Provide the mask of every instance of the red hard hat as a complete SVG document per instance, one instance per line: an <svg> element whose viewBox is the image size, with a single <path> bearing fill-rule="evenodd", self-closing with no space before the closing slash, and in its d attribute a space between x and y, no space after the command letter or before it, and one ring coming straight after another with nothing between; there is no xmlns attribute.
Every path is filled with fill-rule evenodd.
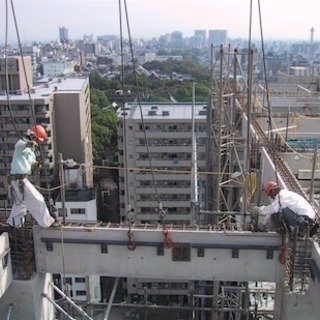
<svg viewBox="0 0 320 320"><path fill-rule="evenodd" d="M40 125L36 125L32 127L30 128L32 129L30 129L34 135L36 139L40 141L44 141L47 136L46 130Z"/></svg>
<svg viewBox="0 0 320 320"><path fill-rule="evenodd" d="M270 181L266 183L265 188L265 193L269 196L272 192L273 191L278 188L278 184L274 181Z"/></svg>

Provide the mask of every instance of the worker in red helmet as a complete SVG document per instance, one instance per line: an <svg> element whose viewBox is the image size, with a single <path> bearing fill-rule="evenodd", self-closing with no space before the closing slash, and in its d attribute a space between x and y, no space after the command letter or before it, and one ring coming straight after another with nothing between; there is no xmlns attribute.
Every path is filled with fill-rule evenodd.
<svg viewBox="0 0 320 320"><path fill-rule="evenodd" d="M55 219L50 214L43 197L28 179L38 165L35 152L39 141L44 141L46 138L46 130L40 125L36 125L27 130L25 139L19 139L15 145L10 172L10 191L12 202L12 207L10 215L7 220L7 224L12 227L20 228L24 220L26 214L28 210L40 226L45 227L49 227L55 223Z"/></svg>
<svg viewBox="0 0 320 320"><path fill-rule="evenodd" d="M297 227L300 234L303 235L309 226L310 230L310 235L314 235L316 233L318 226L316 222L316 213L312 206L305 198L298 194L289 190L281 189L279 185L274 181L268 181L265 186L265 192L271 200L271 204L264 206L256 207L253 209L254 213L258 214L265 218L263 224L266 229L275 229L281 233L292 229L289 227Z"/></svg>

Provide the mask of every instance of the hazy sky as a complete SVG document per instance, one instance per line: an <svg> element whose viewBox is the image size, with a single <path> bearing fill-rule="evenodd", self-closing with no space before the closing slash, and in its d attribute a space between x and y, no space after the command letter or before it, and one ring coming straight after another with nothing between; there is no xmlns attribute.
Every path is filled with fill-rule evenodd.
<svg viewBox="0 0 320 320"><path fill-rule="evenodd" d="M147 38L156 37L174 31L182 31L184 36L192 36L195 29L227 29L229 38L248 38L249 24L250 0L126 0L131 36L135 38L142 37ZM21 40L54 40L59 38L58 28L65 25L69 30L69 37L73 39L82 38L84 34L93 34L94 36L106 34L120 34L119 19L119 0L13 0ZM309 41L311 27L315 28L314 39L320 41L320 0L260 0L262 20L262 27L264 39L299 39ZM258 0L253 0L252 38L260 38L260 29ZM5 38L5 8L6 0L1 0L0 5L0 42L3 43ZM16 42L17 36L12 16L11 1L7 0L9 7L9 30L8 43ZM127 26L123 0L121 0L122 7L123 37L128 38Z"/></svg>

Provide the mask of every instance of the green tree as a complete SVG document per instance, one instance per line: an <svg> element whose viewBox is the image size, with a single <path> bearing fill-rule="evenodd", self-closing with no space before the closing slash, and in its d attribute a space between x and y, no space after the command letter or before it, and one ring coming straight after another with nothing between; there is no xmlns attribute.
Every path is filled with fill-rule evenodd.
<svg viewBox="0 0 320 320"><path fill-rule="evenodd" d="M106 149L111 149L116 139L117 117L116 112L109 102L104 92L98 89L92 88L90 93L91 111L91 123L93 151L94 163L97 164L101 164L105 156Z"/></svg>

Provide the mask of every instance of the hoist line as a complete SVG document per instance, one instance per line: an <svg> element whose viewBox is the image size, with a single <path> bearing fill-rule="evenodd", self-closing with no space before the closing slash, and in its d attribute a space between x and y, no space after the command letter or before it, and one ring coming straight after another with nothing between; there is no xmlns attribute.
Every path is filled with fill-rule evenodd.
<svg viewBox="0 0 320 320"><path fill-rule="evenodd" d="M151 159L149 145L146 132L146 128L143 114L142 110L140 92L140 88L137 75L136 68L136 64L134 56L130 27L128 9L126 0L124 0L126 18L127 24L127 28L129 41L129 45L131 54L133 71L135 81L138 92L137 99L140 111L142 127L144 135L148 157L149 164L152 177L153 185L155 193L155 197L158 202L159 206L161 206L161 204L159 198L158 192L155 181L155 177L154 170Z"/></svg>
<svg viewBox="0 0 320 320"><path fill-rule="evenodd" d="M36 117L34 108L34 104L32 100L30 89L30 85L28 79L26 69L21 42L20 33L19 31L17 18L14 6L13 0L10 0L12 13L15 27L19 50L23 68L23 72L25 80L27 86L27 90L30 106L33 122L34 125L36 125ZM44 155L41 147L39 143L37 148L39 151L42 164L44 164ZM46 173L45 176L46 187L49 188L49 183L48 176ZM15 124L14 118L12 114L12 112L10 112L13 124L14 123ZM17 135L25 141L21 136L18 130L16 129ZM8 71L6 68L6 78L8 78ZM8 15L6 15L7 24L8 22ZM51 195L49 195L49 202L51 198ZM6 33L8 32L8 28L6 28ZM7 93L8 91L8 82L7 84ZM9 101L8 92L7 94L8 99ZM6 0L6 4L7 2L9 0ZM7 41L7 36L6 39Z"/></svg>
<svg viewBox="0 0 320 320"><path fill-rule="evenodd" d="M269 92L267 75L266 66L265 52L263 36L262 23L262 18L261 11L260 0L258 0L259 15L260 27L261 36L262 54L263 60L264 72L266 91L266 95L268 111L269 126L268 127L270 131L270 138L273 143L274 140L273 136L272 123L272 119L271 108ZM276 159L277 153L277 152L276 148L272 147L270 151L272 152L273 157L273 161L275 173L275 180L277 185L279 186L278 168L277 157ZM285 238L287 234L288 236L288 229L286 223L282 222L285 228L285 233L282 237L282 240L284 246L285 244ZM281 209L281 204L280 193L278 196L279 212L280 218L283 220L282 214ZM282 315L284 311L283 306L282 304L280 309L281 315ZM281 293L282 299L284 298L284 288Z"/></svg>
<svg viewBox="0 0 320 320"><path fill-rule="evenodd" d="M263 31L262 18L260 0L258 0L259 17L260 29L261 40L261 44L264 72L264 77L266 92L267 105L268 113L268 117L269 121L268 126L270 134L270 137L271 141L274 141L273 137L272 120L272 116L270 100L268 82L267 76L266 61L265 51L264 42ZM277 169L276 165L276 161L274 161L275 169L276 182L278 183ZM273 155L274 159L272 160L275 160L276 152L277 151L273 150Z"/></svg>
<svg viewBox="0 0 320 320"><path fill-rule="evenodd" d="M260 0L258 0L259 18L260 26L261 40L262 52L264 71L265 84L266 92L267 105L269 124L268 122L268 127L270 135L270 139L273 143L274 139L272 122L273 123L269 92L268 81L267 77L266 62L265 54L264 41L263 35L262 18ZM276 155L277 157L277 152L276 148L272 147L270 151L271 151L273 157L273 161L275 172L275 180L277 184L279 186L278 167L277 160ZM281 208L281 204L280 195L278 198L279 204L279 208Z"/></svg>
<svg viewBox="0 0 320 320"><path fill-rule="evenodd" d="M27 89L30 106L31 110L32 118L34 125L36 125L36 118L34 104L31 97L30 85L28 80L26 68L21 42L20 36L17 19L14 6L13 0L10 0L11 8L14 21L15 28L20 54L21 59L23 68L23 72ZM7 58L8 36L8 0L6 0L6 42L5 46L6 54L5 56L6 60L6 67L5 71L6 75L6 90L7 94L8 108L10 111L10 116L16 132L19 138L26 142L22 137L16 126L16 122L12 113L12 111L9 96L9 79ZM51 216L51 210L53 207L53 202L50 191L48 191L47 198L49 202L49 211ZM37 148L40 154L40 159L42 164L44 165L44 155L41 147L39 143L36 148ZM45 174L45 180L47 189L49 189L49 183L48 176L49 175ZM46 171L45 165L43 170ZM62 228L61 230L61 238L62 236ZM34 133L38 136L37 132ZM63 258L63 264L64 262L64 256ZM40 169L39 172L40 175Z"/></svg>
<svg viewBox="0 0 320 320"><path fill-rule="evenodd" d="M122 11L121 0L119 0L119 17L120 39L120 44L121 66L121 83L123 96L122 94L122 101L123 107L122 105L123 115L123 146L127 145L125 144L127 137L126 117L125 102L126 92L124 88L124 65L123 38L122 17ZM126 189L127 191L125 195L126 199L126 206L129 213L130 200L130 196L128 191L129 189L129 175L128 170L125 170L125 179ZM127 155L128 152L126 147L124 147L123 150L124 167L127 168L127 164L128 160Z"/></svg>
<svg viewBox="0 0 320 320"><path fill-rule="evenodd" d="M14 22L15 28L18 44L22 65L24 78L27 86L27 90L31 111L33 123L36 126L37 122L34 103L31 96L31 90L29 81L27 75L26 67L24 59L23 52L17 18L13 2L13 0L10 0L12 13ZM10 112L11 118L15 128L15 130L20 139L25 140L21 135L16 126L15 120L10 107ZM39 152L41 163L44 164L44 154L40 143L36 147ZM49 183L49 179L47 174L45 174L45 182L48 190L50 185ZM50 193L46 196L48 197L50 207L53 206L53 201ZM7 83L7 98L9 102L8 107L10 104L10 100L8 94L9 87ZM8 71L6 68L6 77L8 80ZM47 170L45 166L43 166L43 171ZM8 16L6 16L7 24L8 22ZM8 32L8 29L5 31ZM40 169L39 174L40 176Z"/></svg>
<svg viewBox="0 0 320 320"><path fill-rule="evenodd" d="M19 137L20 139L25 141L17 127L13 114L10 99L9 83L8 64L8 55L7 51L8 45L8 30L9 26L8 19L9 21L8 14L8 0L6 0L5 4L5 21L6 19L5 26L5 44L4 48L5 60L5 71L6 91L6 96L8 105L8 109L12 123L16 133Z"/></svg>

